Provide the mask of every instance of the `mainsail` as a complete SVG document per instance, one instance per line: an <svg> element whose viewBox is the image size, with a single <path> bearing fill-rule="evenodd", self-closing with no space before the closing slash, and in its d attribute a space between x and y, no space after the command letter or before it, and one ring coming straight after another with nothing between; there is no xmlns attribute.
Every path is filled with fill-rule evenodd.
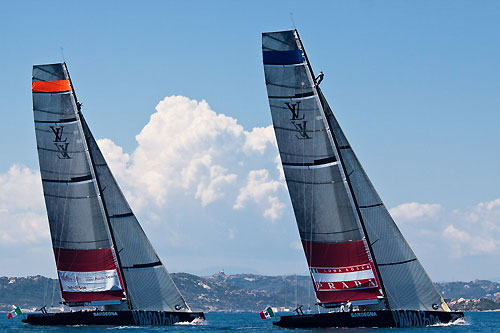
<svg viewBox="0 0 500 333"><path fill-rule="evenodd" d="M138 222L115 180L81 112L65 63L34 66L32 84L34 117L41 175L57 269L64 302L69 306L90 305L106 305L108 309L129 309L173 311L188 311L189 307L176 287Z"/></svg>
<svg viewBox="0 0 500 333"><path fill-rule="evenodd" d="M319 302L326 306L350 300L373 309L381 308L427 310L448 310L446 304L398 229L361 166L335 118L318 85L297 31L263 33L263 58L268 95L276 137L287 184L302 242Z"/></svg>

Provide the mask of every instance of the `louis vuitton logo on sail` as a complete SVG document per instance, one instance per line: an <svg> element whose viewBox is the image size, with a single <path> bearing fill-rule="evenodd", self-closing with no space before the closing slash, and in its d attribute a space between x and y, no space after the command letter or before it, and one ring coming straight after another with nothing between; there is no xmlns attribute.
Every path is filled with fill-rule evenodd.
<svg viewBox="0 0 500 333"><path fill-rule="evenodd" d="M55 136L54 141L53 139L54 144L59 152L60 153L56 156L60 159L71 159L67 151L68 149L69 143L67 142L67 138L62 139L64 138L63 137L64 126L50 126L50 128Z"/></svg>
<svg viewBox="0 0 500 333"><path fill-rule="evenodd" d="M284 103L288 109L291 113L291 120L290 118L291 123L295 128L298 131L299 135L296 135L296 138L301 140L306 139L311 139L311 138L307 132L307 121L303 119L305 119L305 115L300 115L300 101L297 102L292 104L293 103L286 102ZM302 122L298 122L298 120L302 120Z"/></svg>
<svg viewBox="0 0 500 333"><path fill-rule="evenodd" d="M290 104L289 102L285 102L285 104L288 108L292 114L292 119L290 120L302 120L304 119L304 115L303 114L301 118L299 114L300 110L300 101L296 102L298 103Z"/></svg>
<svg viewBox="0 0 500 333"><path fill-rule="evenodd" d="M311 139L307 132L307 121L305 120L301 123L292 122L292 123L297 131L299 132L299 135L296 135L296 138L299 139L303 140L304 139Z"/></svg>

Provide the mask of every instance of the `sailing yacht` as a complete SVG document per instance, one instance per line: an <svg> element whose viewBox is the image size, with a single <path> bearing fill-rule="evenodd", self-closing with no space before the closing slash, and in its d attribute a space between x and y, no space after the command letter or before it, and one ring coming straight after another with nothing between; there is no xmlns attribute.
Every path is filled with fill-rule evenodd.
<svg viewBox="0 0 500 333"><path fill-rule="evenodd" d="M81 311L28 314L23 322L41 325L170 325L179 322L191 322L197 319L204 319L204 313L192 311L179 291L129 206L92 134L82 113L66 63L34 65L32 83L34 122L42 183L58 277L64 305Z"/></svg>
<svg viewBox="0 0 500 333"><path fill-rule="evenodd" d="M463 313L451 311L399 230L366 174L338 123L320 88L319 84L323 77L322 73L315 77L297 30L262 33L262 47L265 78L274 128L286 181L306 259L308 264L318 303L325 310L317 314L301 314L281 317L275 324L284 327L412 327L451 322L463 317ZM340 306L351 305L359 311L339 312Z"/></svg>

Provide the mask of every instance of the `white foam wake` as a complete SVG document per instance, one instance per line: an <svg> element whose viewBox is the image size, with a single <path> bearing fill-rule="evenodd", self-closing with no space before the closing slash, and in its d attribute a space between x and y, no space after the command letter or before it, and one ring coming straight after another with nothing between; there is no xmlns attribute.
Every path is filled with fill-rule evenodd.
<svg viewBox="0 0 500 333"><path fill-rule="evenodd" d="M454 326L469 325L465 319L464 317L460 318L459 318L451 322L445 323L439 323L431 325L428 326L435 327L443 327Z"/></svg>

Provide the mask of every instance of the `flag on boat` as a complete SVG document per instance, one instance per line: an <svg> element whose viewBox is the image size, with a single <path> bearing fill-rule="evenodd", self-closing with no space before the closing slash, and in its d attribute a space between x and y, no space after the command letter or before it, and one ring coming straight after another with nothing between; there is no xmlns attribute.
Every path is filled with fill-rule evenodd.
<svg viewBox="0 0 500 333"><path fill-rule="evenodd" d="M17 316L17 315L21 315L22 313L21 309L17 306L15 306L17 307L6 314L7 318L10 319Z"/></svg>
<svg viewBox="0 0 500 333"><path fill-rule="evenodd" d="M271 307L269 307L262 311L260 312L260 316L262 320L267 319L273 317L274 317L274 313Z"/></svg>

